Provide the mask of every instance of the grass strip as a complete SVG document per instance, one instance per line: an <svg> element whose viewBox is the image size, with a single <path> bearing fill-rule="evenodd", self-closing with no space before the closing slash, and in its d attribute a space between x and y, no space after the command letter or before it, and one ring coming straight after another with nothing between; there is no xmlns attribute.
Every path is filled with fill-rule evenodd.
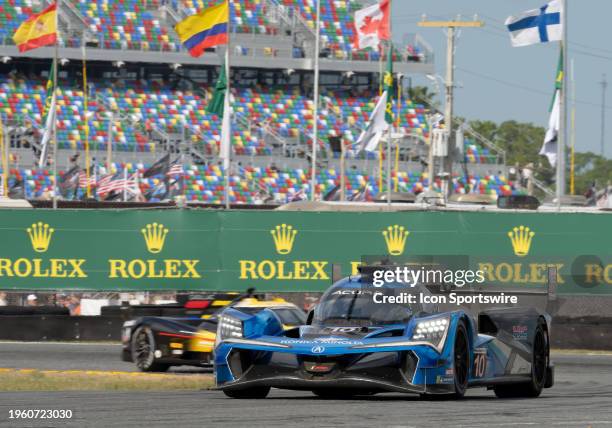
<svg viewBox="0 0 612 428"><path fill-rule="evenodd" d="M0 391L129 391L154 391L195 390L206 389L212 387L214 383L212 375L208 374L178 374L174 373L166 374L154 373L68 370L7 369L1 368L0 373Z"/></svg>

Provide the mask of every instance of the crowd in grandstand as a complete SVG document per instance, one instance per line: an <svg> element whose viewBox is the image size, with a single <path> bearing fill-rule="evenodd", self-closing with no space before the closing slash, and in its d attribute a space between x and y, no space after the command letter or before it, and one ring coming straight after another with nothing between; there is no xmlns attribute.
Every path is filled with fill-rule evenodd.
<svg viewBox="0 0 612 428"><path fill-rule="evenodd" d="M207 111L217 73L214 67L209 67L204 78L186 68L152 72L154 66L140 67L132 64L120 69L109 63L90 70L87 88L81 85L80 65L67 62L60 68L57 104L57 143L60 161L67 159L58 171L58 189L63 199L124 199L158 201L180 196L191 202L219 203L223 200L224 176L216 158L220 151L221 120ZM355 142L368 121L379 91L376 80L357 86L342 77L333 85L322 86L320 115L315 125L312 81L303 70L292 76L279 71L271 80L235 76L232 84L233 128L231 143L232 157L251 157L251 161L234 162L230 179L230 201L237 204L283 203L312 193L308 160L314 127L318 127L322 157L330 161L319 166L315 192L321 199L340 184L337 154L326 146L330 138L338 139L345 149L348 159L363 159L365 155L355 149ZM38 162L47 95L48 62L26 63L17 61L0 64L0 114L8 130L16 130L11 139L9 194L30 199L49 199L53 197L53 155ZM89 27L88 44L91 48L178 51L182 49L175 32L169 29L169 15L186 16L199 12L215 2L200 0L93 0L69 0ZM280 14L314 30L315 0L242 0L231 2L231 32L275 36L282 28ZM332 59L380 60L377 50L355 50L353 13L363 5L357 0L324 0L321 6L322 56ZM457 172L451 181L454 192L508 194L516 192L516 186L494 167L487 173ZM396 132L422 142L428 138L427 108L404 95L393 111L398 118ZM354 166L346 172L347 197L370 201L384 189L381 171L371 166ZM0 39L9 40L17 26L41 6L32 0L10 0L0 4ZM430 187L439 191L443 184L429 178L423 168L400 170L391 174L395 191L419 193ZM497 155L475 141L466 139L463 152L465 164L497 164ZM423 61L426 55L418 44L408 44L392 53L396 61ZM280 156L302 159L302 166L277 168L269 160ZM173 158L173 169L149 173L152 164L167 154ZM59 43L63 46L82 46L83 33L64 33ZM303 46L294 46L293 56L304 56ZM248 48L236 45L234 51L249 56ZM82 155L87 144L92 155L87 163ZM402 153L402 161L424 162L421 158L411 158ZM146 153L149 164L137 158ZM198 159L184 154L198 152ZM386 154L368 155L373 160ZM111 152L115 162L107 158Z"/></svg>

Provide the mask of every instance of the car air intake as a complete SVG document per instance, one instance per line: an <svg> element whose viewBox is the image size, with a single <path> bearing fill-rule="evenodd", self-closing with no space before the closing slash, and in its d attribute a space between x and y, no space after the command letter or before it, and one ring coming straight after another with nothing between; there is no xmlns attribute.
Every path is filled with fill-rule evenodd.
<svg viewBox="0 0 612 428"><path fill-rule="evenodd" d="M407 380L411 383L415 373L417 366L418 362L418 358L416 356L411 350L405 353L403 359L402 370Z"/></svg>

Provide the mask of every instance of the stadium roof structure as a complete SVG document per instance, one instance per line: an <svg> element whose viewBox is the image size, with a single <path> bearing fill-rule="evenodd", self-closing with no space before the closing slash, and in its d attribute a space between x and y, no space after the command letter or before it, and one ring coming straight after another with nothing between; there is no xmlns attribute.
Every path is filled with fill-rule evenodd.
<svg viewBox="0 0 612 428"><path fill-rule="evenodd" d="M87 57L89 61L113 61L193 65L220 66L223 61L223 55L215 53L206 54L199 58L193 58L185 52L170 52L88 48ZM243 68L314 70L314 58L297 58L277 56L273 57L255 56L231 55L232 67ZM328 71L343 72L351 71L357 73L379 73L379 64L375 61L349 60L341 60L321 58L319 62L320 70ZM42 59L49 59L53 57L53 48L42 48L24 53L20 53L15 46L7 45L0 45L0 57L20 57ZM398 62L394 64L394 71L406 74L432 74L434 70L434 63L406 62ZM63 47L59 49L59 57L71 60L81 60L83 55L82 48Z"/></svg>
<svg viewBox="0 0 612 428"><path fill-rule="evenodd" d="M135 0L125 0L109 7L108 2L78 0L74 1L58 0L60 39L59 57L74 60L82 59L82 45L86 43L88 60L215 66L222 62L223 50L207 52L200 58L192 58L181 45L173 28L176 24L197 11L205 3L164 1L139 2ZM308 70L314 69L314 17L308 3L294 0L266 0L254 3L242 0L235 0L232 5L233 10L230 30L232 66L247 68ZM351 1L324 1L322 14L320 69L326 71L372 73L379 71L378 53L370 51L355 51L352 44L353 34L353 13L358 4ZM433 51L427 42L417 34L405 34L402 46L395 51L396 71L405 74L430 74L434 72ZM19 53L12 40L13 28L28 17L32 7L17 1L6 5L5 17L7 21L4 28L0 27L0 57L53 58L54 46L23 53Z"/></svg>

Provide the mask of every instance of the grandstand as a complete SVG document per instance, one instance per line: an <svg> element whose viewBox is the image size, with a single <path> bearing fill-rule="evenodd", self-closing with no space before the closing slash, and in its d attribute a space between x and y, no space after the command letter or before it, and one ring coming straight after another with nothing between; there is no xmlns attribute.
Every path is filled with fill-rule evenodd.
<svg viewBox="0 0 612 428"><path fill-rule="evenodd" d="M81 73L82 48L85 44L88 59L89 143L95 167L92 175L100 177L106 174L136 175L143 194L151 201L181 193L190 201L219 204L223 198L223 176L218 164L221 120L205 111L216 80L222 51L211 50L196 61L182 49L172 26L181 19L214 3L201 0L130 0L110 1L60 0L61 39L58 108L58 167L60 174L77 164L84 167L85 129L84 92ZM310 155L314 125L312 94L312 59L314 55L314 0L243 0L232 2L232 77L234 120L232 140L233 160L230 199L235 203L285 202L310 191ZM360 192L364 199L373 199L379 191L380 172L377 156L365 157L351 149L374 107L379 85L379 53L353 50L353 13L361 3L349 0L328 0L322 4L321 106L318 124L321 154L317 190L322 196L340 183L338 156L329 144L329 138L338 137L348 150L347 195ZM10 185L14 194L33 199L50 197L52 186L51 165L39 170L35 164L42 132L43 113L52 49L43 48L20 55L10 39L17 25L45 2L33 0L0 1L0 113L10 133L11 153ZM474 136L465 137L463 166L457 165L452 188L459 193L513 194L519 190L508 178L503 153L490 143ZM429 131L425 107L403 97L399 113L399 172L391 178L398 191L420 193L431 185L422 163ZM394 54L395 70L405 74L433 72L433 52L419 35L406 35L407 43ZM172 193L162 177L141 178L148 166L167 153L183 165L184 173ZM82 199L84 191L78 188L62 194L67 199ZM434 179L433 188L438 190L442 184Z"/></svg>

